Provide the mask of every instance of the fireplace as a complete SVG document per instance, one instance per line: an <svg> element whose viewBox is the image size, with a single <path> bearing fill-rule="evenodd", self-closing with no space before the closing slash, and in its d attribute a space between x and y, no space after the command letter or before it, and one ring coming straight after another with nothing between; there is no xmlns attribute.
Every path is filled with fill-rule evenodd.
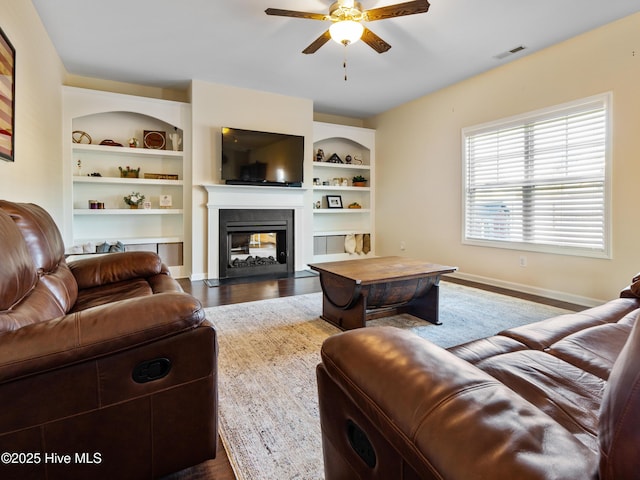
<svg viewBox="0 0 640 480"><path fill-rule="evenodd" d="M225 210L256 210L268 215L270 211L279 209L293 211L293 241L288 241L287 246L289 250L288 261L293 264L294 273L303 271L312 255L311 249L313 234L312 210L308 208L310 201L308 197L309 191L304 188L278 187L243 186L219 184L202 185L207 192L207 271L203 279L217 280L221 277L219 268L220 264L220 213ZM259 220L266 218L260 215Z"/></svg>
<svg viewBox="0 0 640 480"><path fill-rule="evenodd" d="M283 274L290 274L294 272L294 210L274 209L221 209L219 213L219 278L233 278L262 275Z"/></svg>

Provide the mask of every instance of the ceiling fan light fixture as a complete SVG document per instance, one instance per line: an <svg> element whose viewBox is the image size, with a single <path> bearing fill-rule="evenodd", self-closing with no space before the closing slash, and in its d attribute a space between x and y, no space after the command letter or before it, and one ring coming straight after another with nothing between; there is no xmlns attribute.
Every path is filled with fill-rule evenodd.
<svg viewBox="0 0 640 480"><path fill-rule="evenodd" d="M357 42L361 37L364 31L364 27L361 23L351 20L346 20L342 21L339 21L332 24L329 30L331 38L336 42L344 45L348 45Z"/></svg>

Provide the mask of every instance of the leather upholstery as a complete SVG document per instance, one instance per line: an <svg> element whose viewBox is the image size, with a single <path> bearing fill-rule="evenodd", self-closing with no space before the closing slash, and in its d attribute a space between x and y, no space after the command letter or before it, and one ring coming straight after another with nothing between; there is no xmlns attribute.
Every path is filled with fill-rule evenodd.
<svg viewBox="0 0 640 480"><path fill-rule="evenodd" d="M629 480L637 477L640 467L640 327L636 326L640 302L629 286L620 298L594 308L533 323L445 350L405 330L389 327L369 327L336 334L324 342L317 371L320 412L326 479L511 479L572 479Z"/></svg>
<svg viewBox="0 0 640 480"><path fill-rule="evenodd" d="M600 452L600 479L605 480L626 480L637 479L640 471L640 332L640 326L636 323L611 372L602 403L599 432Z"/></svg>
<svg viewBox="0 0 640 480"><path fill-rule="evenodd" d="M0 452L38 453L41 461L28 464L0 465L0 478L97 479L130 478L156 478L215 457L217 441L217 336L198 300L184 293L157 256L147 252L114 253L66 263L61 235L51 217L41 206L0 201L0 345ZM71 465L44 461L46 454L71 455ZM76 454L93 459L98 454L100 462L76 461Z"/></svg>
<svg viewBox="0 0 640 480"><path fill-rule="evenodd" d="M34 205L21 204L0 200L0 209L9 214L18 228L23 237L32 259L34 265L39 275L39 283L43 284L56 301L62 313L66 312L75 302L77 297L78 287L64 259L64 245L61 235L52 219L45 210Z"/></svg>

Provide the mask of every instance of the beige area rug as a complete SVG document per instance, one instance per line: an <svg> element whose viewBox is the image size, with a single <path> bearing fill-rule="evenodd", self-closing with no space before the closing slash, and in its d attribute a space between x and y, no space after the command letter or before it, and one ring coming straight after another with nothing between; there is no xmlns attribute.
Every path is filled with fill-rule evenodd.
<svg viewBox="0 0 640 480"><path fill-rule="evenodd" d="M324 478L315 371L320 359L319 352L323 339L340 331L319 318L322 308L321 293L207 308L207 318L217 327L219 346L219 407L220 433L238 480L311 480ZM368 325L394 325L400 328L407 328L444 347L493 334L505 328L527 323L566 312L560 309L442 281L440 293L440 319L444 325L436 326L406 314L370 321Z"/></svg>

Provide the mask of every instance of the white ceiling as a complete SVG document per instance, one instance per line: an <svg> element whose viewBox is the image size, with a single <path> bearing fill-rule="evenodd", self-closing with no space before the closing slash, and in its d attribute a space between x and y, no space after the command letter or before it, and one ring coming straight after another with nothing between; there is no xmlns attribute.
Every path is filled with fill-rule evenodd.
<svg viewBox="0 0 640 480"><path fill-rule="evenodd" d="M327 29L330 23L314 20L268 16L263 11L269 7L327 14L332 0L169 0L32 0L67 70L72 74L166 88L184 88L193 79L312 99L317 112L365 118L492 68L633 13L640 11L640 0L432 0L429 13L370 22L366 26L392 46L388 52L379 54L361 41L346 48L348 81L344 81L343 62L345 47L331 41L310 56L300 52ZM364 10L399 3L405 0L361 0ZM494 57L522 44L525 50L501 60Z"/></svg>

